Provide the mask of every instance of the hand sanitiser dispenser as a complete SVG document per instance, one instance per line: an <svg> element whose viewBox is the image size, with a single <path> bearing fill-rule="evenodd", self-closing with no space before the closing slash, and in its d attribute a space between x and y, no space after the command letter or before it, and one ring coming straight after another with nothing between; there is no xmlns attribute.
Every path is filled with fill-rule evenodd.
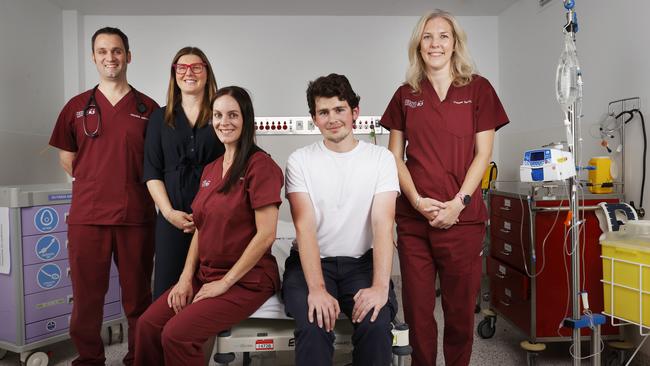
<svg viewBox="0 0 650 366"><path fill-rule="evenodd" d="M576 175L576 170L572 154L569 152L552 148L545 148L541 149L529 150L524 153L522 165L520 167L520 181L525 182L557 181L567 179Z"/></svg>

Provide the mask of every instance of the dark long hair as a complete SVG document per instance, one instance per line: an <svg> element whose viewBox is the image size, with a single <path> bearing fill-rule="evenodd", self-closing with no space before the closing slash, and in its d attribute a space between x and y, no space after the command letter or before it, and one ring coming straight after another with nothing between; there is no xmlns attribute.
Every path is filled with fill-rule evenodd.
<svg viewBox="0 0 650 366"><path fill-rule="evenodd" d="M196 55L206 64L205 69L207 76L202 103L201 109L197 118L196 124L198 128L205 126L210 119L212 108L211 101L217 89L216 79L211 65L207 57L203 51L197 47L188 46L179 50L173 58L171 65L176 64L180 58L185 55ZM167 103L164 114L165 123L171 128L175 128L175 109L181 102L181 91L176 80L176 73L174 67L170 65L170 76L167 94Z"/></svg>
<svg viewBox="0 0 650 366"><path fill-rule="evenodd" d="M217 191L221 193L227 193L239 180L243 176L247 166L248 160L256 151L264 151L255 144L254 115L254 111L252 101L248 92L243 88L236 86L229 86L218 89L210 103L213 107L215 101L220 97L227 95L235 99L239 106L241 111L243 120L241 136L237 144L237 148L230 171L223 186Z"/></svg>

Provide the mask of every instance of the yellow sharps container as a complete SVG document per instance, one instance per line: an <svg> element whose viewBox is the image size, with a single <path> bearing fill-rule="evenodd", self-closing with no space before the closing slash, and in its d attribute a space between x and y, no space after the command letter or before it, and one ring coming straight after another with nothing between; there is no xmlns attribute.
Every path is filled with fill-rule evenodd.
<svg viewBox="0 0 650 366"><path fill-rule="evenodd" d="M602 247L603 279L604 301L605 313L625 321L645 326L650 328L650 221L644 220L630 221L621 227L621 231L605 233L601 238L600 243Z"/></svg>
<svg viewBox="0 0 650 366"><path fill-rule="evenodd" d="M604 156L598 156L591 159L588 164L594 168L593 170L589 170L588 177L590 183L589 190L591 193L600 194L611 193L613 192L612 161L610 157Z"/></svg>

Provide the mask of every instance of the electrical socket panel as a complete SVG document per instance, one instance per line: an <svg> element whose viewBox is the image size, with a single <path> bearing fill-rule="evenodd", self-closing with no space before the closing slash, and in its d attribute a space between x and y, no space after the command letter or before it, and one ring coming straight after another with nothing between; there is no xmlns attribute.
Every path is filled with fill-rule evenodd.
<svg viewBox="0 0 650 366"><path fill-rule="evenodd" d="M300 135L321 134L310 117L257 117L255 120L255 129L257 135L291 135L295 134ZM375 135L382 134L389 132L379 125L380 120L380 116L359 116L353 125L353 134L370 134L374 131Z"/></svg>

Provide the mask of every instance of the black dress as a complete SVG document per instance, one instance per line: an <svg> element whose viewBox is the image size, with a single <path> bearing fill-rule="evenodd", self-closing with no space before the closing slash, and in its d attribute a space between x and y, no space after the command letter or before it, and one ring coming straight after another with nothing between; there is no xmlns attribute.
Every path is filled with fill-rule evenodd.
<svg viewBox="0 0 650 366"><path fill-rule="evenodd" d="M191 204L198 190L204 166L208 164L224 153L225 149L223 145L218 139L210 123L200 128L191 126L180 104L174 110L176 127L172 128L165 123L164 116L165 106L151 113L145 141L143 181L162 180L173 209L191 213ZM184 266L192 235L184 233L166 220L160 211L157 216L155 238L154 300L177 282Z"/></svg>

